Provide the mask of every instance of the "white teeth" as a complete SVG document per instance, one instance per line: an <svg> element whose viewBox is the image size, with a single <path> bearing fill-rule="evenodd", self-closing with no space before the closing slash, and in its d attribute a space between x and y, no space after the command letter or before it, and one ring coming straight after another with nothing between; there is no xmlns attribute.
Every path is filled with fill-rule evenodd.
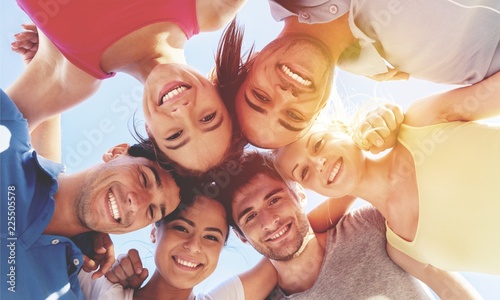
<svg viewBox="0 0 500 300"><path fill-rule="evenodd" d="M162 97L162 102L163 104L166 100L167 101L173 97L187 90L187 87L182 85L180 86L178 86L171 90Z"/></svg>
<svg viewBox="0 0 500 300"><path fill-rule="evenodd" d="M283 66L281 67L284 73L288 75L291 78L301 84L308 87L311 86L312 82L310 80L304 79L299 75L295 73L292 72L290 68L285 65L281 65Z"/></svg>
<svg viewBox="0 0 500 300"><path fill-rule="evenodd" d="M275 235L274 235L268 239L272 240L276 239L283 235L284 233L288 231L288 226L286 227Z"/></svg>
<svg viewBox="0 0 500 300"><path fill-rule="evenodd" d="M110 210L111 213L114 219L118 221L120 220L120 216L117 205L116 200L114 196L111 192L112 191L108 191L108 202Z"/></svg>
<svg viewBox="0 0 500 300"><path fill-rule="evenodd" d="M191 268L195 268L199 265L201 264L185 261L176 257L175 258L176 262L184 266Z"/></svg>
<svg viewBox="0 0 500 300"><path fill-rule="evenodd" d="M339 159L333 168L333 169L329 177L328 178L328 184L332 183L336 176L342 164L342 159Z"/></svg>

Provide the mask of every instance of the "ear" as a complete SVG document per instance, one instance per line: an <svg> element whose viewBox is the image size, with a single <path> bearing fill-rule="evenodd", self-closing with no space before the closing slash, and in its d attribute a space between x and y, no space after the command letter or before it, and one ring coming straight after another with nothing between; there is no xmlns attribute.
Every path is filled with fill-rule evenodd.
<svg viewBox="0 0 500 300"><path fill-rule="evenodd" d="M102 158L104 162L108 162L113 159L121 155L126 155L128 150L130 147L130 145L126 143L124 143L115 146L107 151L103 156Z"/></svg>
<svg viewBox="0 0 500 300"><path fill-rule="evenodd" d="M148 136L151 136L151 132L149 127L146 123L145 128L146 132Z"/></svg>
<svg viewBox="0 0 500 300"><path fill-rule="evenodd" d="M153 222L151 229L150 235L150 239L152 243L156 243L156 236L157 228Z"/></svg>
<svg viewBox="0 0 500 300"><path fill-rule="evenodd" d="M217 76L216 69L214 66L209 72L207 75L208 80L213 84L211 85L216 85L218 84L218 80Z"/></svg>
<svg viewBox="0 0 500 300"><path fill-rule="evenodd" d="M248 243L248 240L236 230L234 228L232 229L236 236L244 243Z"/></svg>
<svg viewBox="0 0 500 300"><path fill-rule="evenodd" d="M299 202L304 208L307 204L307 196L303 188L299 183L295 182L294 190L297 195L299 199Z"/></svg>

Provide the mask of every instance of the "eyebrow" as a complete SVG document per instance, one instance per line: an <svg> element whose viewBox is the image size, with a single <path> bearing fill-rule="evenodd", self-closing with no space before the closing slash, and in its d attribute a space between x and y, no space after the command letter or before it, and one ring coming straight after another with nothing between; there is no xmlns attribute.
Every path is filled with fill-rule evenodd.
<svg viewBox="0 0 500 300"><path fill-rule="evenodd" d="M256 111L257 112L265 115L269 114L267 110L261 107L256 105L250 101L247 95L245 93L244 98L245 96L245 101L249 107ZM278 119L279 124L286 129L290 131L297 132L304 130L307 126L302 128L293 126L281 119Z"/></svg>
<svg viewBox="0 0 500 300"><path fill-rule="evenodd" d="M265 109L261 107L256 105L250 101L246 93L244 95L245 101L249 107L258 112L259 113L267 115L268 113L269 112Z"/></svg>
<svg viewBox="0 0 500 300"><path fill-rule="evenodd" d="M225 117L221 116L218 121L218 122L209 127L202 129L202 133L203 131L204 133L212 131L218 128L222 125L224 118ZM189 137L177 145L171 146L167 146L166 144L166 148L172 150L176 150L182 147L192 140Z"/></svg>
<svg viewBox="0 0 500 300"><path fill-rule="evenodd" d="M151 170L154 175L155 181L157 188L161 188L162 186L162 182L158 172L154 167L150 166L146 166L147 168Z"/></svg>
<svg viewBox="0 0 500 300"><path fill-rule="evenodd" d="M299 132L305 129L308 126L304 127L300 128L301 127L295 127L293 126L281 119L278 119L278 123L286 129L290 131L297 132Z"/></svg>
<svg viewBox="0 0 500 300"><path fill-rule="evenodd" d="M181 220L189 224L190 226L195 227L196 227L196 224L192 221L181 216L180 215L177 219ZM203 230L210 231L212 231L217 232L221 234L221 236L224 236L223 232L219 228L213 227L207 227Z"/></svg>
<svg viewBox="0 0 500 300"><path fill-rule="evenodd" d="M269 198L278 193L284 190L282 189L284 188L278 188L274 189L264 196L264 201L268 200ZM252 207L248 207L241 212L237 218L239 224L241 219L244 215L245 215L250 211L253 209L253 205Z"/></svg>

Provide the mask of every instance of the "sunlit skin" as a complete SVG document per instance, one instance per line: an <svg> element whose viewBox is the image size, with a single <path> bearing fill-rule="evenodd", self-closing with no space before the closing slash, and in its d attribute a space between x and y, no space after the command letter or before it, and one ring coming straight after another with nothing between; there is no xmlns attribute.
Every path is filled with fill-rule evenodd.
<svg viewBox="0 0 500 300"><path fill-rule="evenodd" d="M238 120L244 134L251 143L262 148L277 148L288 144L298 139L307 132L319 112L324 106L329 95L333 76L333 63L326 47L318 40L304 35L294 34L280 37L269 44L260 52L254 60L247 77L238 91L235 104Z"/></svg>
<svg viewBox="0 0 500 300"><path fill-rule="evenodd" d="M143 107L148 133L154 138L160 149L168 158L187 169L203 171L212 167L221 161L230 144L231 132L231 122L230 117L215 87L210 81L193 69L184 64L163 64L155 67L145 82L145 87Z"/></svg>
<svg viewBox="0 0 500 300"><path fill-rule="evenodd" d="M81 186L74 205L76 217L83 226L93 231L120 234L134 231L157 221L174 210L180 202L179 193L179 188L169 173L163 170L154 162L145 158L140 158L122 155L96 167L90 172Z"/></svg>
<svg viewBox="0 0 500 300"><path fill-rule="evenodd" d="M390 152L379 158L369 158L356 146L350 136L338 130L315 130L316 125L308 134L298 141L276 151L275 164L277 168L285 177L298 182L306 188L328 197L339 198L348 195L364 199L376 207L394 228L398 225L397 234L411 241L415 235L418 218L418 194L415 176L415 170L411 154L401 144L397 144ZM405 211L404 215L398 210Z"/></svg>
<svg viewBox="0 0 500 300"><path fill-rule="evenodd" d="M238 226L244 234L241 238L250 244L260 253L270 259L281 261L286 261L293 258L294 254L299 250L309 229L309 224L300 198L292 192L284 182L273 179L266 175L262 174L258 174L237 192L232 201L233 217Z"/></svg>
<svg viewBox="0 0 500 300"><path fill-rule="evenodd" d="M355 144L350 136L343 132L339 131L332 131L318 130L314 127L306 135L297 141L282 148L276 150L276 166L285 177L298 182L306 188L331 197L338 198L351 194L359 182L365 168L365 158L361 151Z"/></svg>
<svg viewBox="0 0 500 300"><path fill-rule="evenodd" d="M229 228L227 223L225 210L219 202L205 197L198 197L195 203L182 212L173 220L154 228L151 234L152 241L157 243L155 254L156 269L145 290L152 286L159 285L171 291L184 290L189 294L194 287L213 273L217 265L220 253L227 237Z"/></svg>

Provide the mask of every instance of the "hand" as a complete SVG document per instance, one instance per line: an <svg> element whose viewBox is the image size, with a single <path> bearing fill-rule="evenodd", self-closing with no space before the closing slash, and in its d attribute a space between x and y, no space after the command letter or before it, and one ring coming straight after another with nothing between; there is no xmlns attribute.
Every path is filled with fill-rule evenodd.
<svg viewBox="0 0 500 300"><path fill-rule="evenodd" d="M106 278L113 283L118 283L126 288L131 288L135 289L139 288L148 276L148 270L142 266L142 262L136 249L130 249L126 255L124 254L120 255L110 271L106 273Z"/></svg>
<svg viewBox="0 0 500 300"><path fill-rule="evenodd" d="M362 150L366 150L376 154L390 148L394 147L397 141L397 137L400 126L405 118L400 107L394 104L386 103L379 106L366 114L365 118L354 131L355 142Z"/></svg>
<svg viewBox="0 0 500 300"><path fill-rule="evenodd" d="M26 30L14 35L15 41L11 43L11 50L21 55L25 66L29 64L37 52L39 44L39 40L37 28L34 24L22 24L21 26Z"/></svg>
<svg viewBox="0 0 500 300"><path fill-rule="evenodd" d="M92 274L92 279L96 279L101 277L109 271L115 261L114 246L112 240L108 234L95 232L94 234L93 232L94 251L95 254L93 258L89 258L88 256L84 255L84 259L83 270L87 272L91 272L99 268L100 269Z"/></svg>
<svg viewBox="0 0 500 300"><path fill-rule="evenodd" d="M408 73L402 72L394 68L392 68L388 67L389 70L385 73L378 74L370 76L368 77L370 78L377 81L401 80L408 80L410 76Z"/></svg>

